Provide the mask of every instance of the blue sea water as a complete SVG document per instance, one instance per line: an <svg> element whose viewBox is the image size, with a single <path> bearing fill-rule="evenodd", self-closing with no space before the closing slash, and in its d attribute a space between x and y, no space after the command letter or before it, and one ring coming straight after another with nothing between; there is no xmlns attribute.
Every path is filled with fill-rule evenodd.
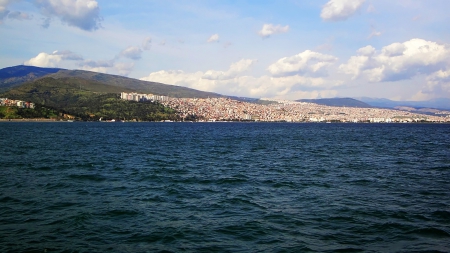
<svg viewBox="0 0 450 253"><path fill-rule="evenodd" d="M450 124L303 124L269 123L14 123L0 123L0 252L450 252Z"/></svg>

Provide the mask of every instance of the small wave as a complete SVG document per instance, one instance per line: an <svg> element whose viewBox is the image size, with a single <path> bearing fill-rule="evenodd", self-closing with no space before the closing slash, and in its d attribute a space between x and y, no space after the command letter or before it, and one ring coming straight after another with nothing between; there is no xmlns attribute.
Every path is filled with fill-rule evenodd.
<svg viewBox="0 0 450 253"><path fill-rule="evenodd" d="M114 209L116 210L111 210L106 212L105 214L112 217L127 216L135 216L140 214L139 212L132 210L126 210Z"/></svg>
<svg viewBox="0 0 450 253"><path fill-rule="evenodd" d="M364 249L356 248L348 247L350 248L344 248L336 249L329 252L364 252Z"/></svg>
<svg viewBox="0 0 450 253"><path fill-rule="evenodd" d="M6 197L0 198L0 203L20 203L21 201L15 198L14 198L7 196Z"/></svg>
<svg viewBox="0 0 450 253"><path fill-rule="evenodd" d="M450 211L434 211L433 213L432 211L432 216L435 217L446 220L447 222L450 221Z"/></svg>
<svg viewBox="0 0 450 253"><path fill-rule="evenodd" d="M30 167L29 169L33 170L42 171L49 171L53 170L53 168L48 166L41 166L39 167Z"/></svg>
<svg viewBox="0 0 450 253"><path fill-rule="evenodd" d="M427 227L429 228L422 228L413 230L408 233L411 234L415 234L428 237L439 238L446 238L450 237L450 233L444 230L437 228L431 227Z"/></svg>
<svg viewBox="0 0 450 253"><path fill-rule="evenodd" d="M72 174L68 176L69 178L74 179L86 181L94 181L99 182L104 181L107 179L104 177L99 175L93 174Z"/></svg>
<svg viewBox="0 0 450 253"><path fill-rule="evenodd" d="M76 206L77 204L78 203L68 202L60 202L56 203L46 208L49 210L53 210L51 211L58 210L63 210L69 207Z"/></svg>
<svg viewBox="0 0 450 253"><path fill-rule="evenodd" d="M217 182L219 185L222 184L235 184L244 183L248 181L249 180L241 178L235 177L229 177L225 178L222 178L217 181Z"/></svg>

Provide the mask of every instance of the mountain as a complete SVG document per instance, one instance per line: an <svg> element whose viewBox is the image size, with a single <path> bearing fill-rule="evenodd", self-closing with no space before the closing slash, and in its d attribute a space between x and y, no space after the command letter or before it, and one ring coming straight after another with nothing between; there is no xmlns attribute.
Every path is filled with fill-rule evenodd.
<svg viewBox="0 0 450 253"><path fill-rule="evenodd" d="M56 68L45 68L30 66L18 65L20 66L8 67L0 70L0 92L11 88L19 85L25 82L31 81L44 76L51 74L56 73L62 69Z"/></svg>
<svg viewBox="0 0 450 253"><path fill-rule="evenodd" d="M321 99L305 99L295 100L298 102L307 102L312 103L329 106L346 107L347 107L369 108L374 107L368 104L352 98L323 98Z"/></svg>
<svg viewBox="0 0 450 253"><path fill-rule="evenodd" d="M97 120L101 117L107 119L118 119L151 121L167 119L176 120L176 116L175 111L158 103L127 101L120 99L118 94L122 91L129 92L133 90L125 88L108 85L100 82L72 77L56 79L48 76L29 82L9 90L0 96L18 100L29 101L41 106L55 110L61 113L73 115L84 120Z"/></svg>
<svg viewBox="0 0 450 253"><path fill-rule="evenodd" d="M227 97L216 93L206 92L184 87L140 80L116 75L106 74L81 70L72 70L53 68L43 68L19 65L17 66L0 69L0 92L5 91L28 81L32 81L45 76L51 77L55 79L68 78L78 78L98 82L117 87L123 90L130 90L141 93L148 93L173 97L196 98L221 97Z"/></svg>
<svg viewBox="0 0 450 253"><path fill-rule="evenodd" d="M395 101L387 99L381 98L360 97L355 99L357 99L366 103L372 106L379 107L389 108L393 108L402 106L407 107L412 107L417 109L422 108L434 108L439 109L450 110L450 98L440 98L424 101Z"/></svg>
<svg viewBox="0 0 450 253"><path fill-rule="evenodd" d="M63 70L48 76L55 78L76 77L100 82L119 87L131 89L141 93L149 93L159 95L163 95L171 97L184 98L197 98L220 97L226 97L216 93L201 91L185 87L140 80L121 76L87 71L79 70Z"/></svg>

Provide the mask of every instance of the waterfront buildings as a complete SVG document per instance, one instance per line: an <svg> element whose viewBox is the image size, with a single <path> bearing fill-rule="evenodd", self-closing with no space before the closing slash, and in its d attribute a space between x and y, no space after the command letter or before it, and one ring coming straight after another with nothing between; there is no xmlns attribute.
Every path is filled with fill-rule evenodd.
<svg viewBox="0 0 450 253"><path fill-rule="evenodd" d="M14 100L6 98L0 98L0 106L7 106L12 107L27 108L34 109L35 105L34 103L18 100Z"/></svg>
<svg viewBox="0 0 450 253"><path fill-rule="evenodd" d="M431 115L413 113L409 111L377 108L334 107L303 102L285 101L279 101L266 105L239 101L228 98L209 98L205 99L193 98L172 98L165 96L159 96L151 94L123 93L120 98L127 100L142 101L150 100L158 102L177 111L179 117L183 120L189 120L194 119L200 121L253 121L276 122L282 121L289 122L350 122L354 123L363 122L372 123L411 122L450 122L450 111L438 111Z"/></svg>

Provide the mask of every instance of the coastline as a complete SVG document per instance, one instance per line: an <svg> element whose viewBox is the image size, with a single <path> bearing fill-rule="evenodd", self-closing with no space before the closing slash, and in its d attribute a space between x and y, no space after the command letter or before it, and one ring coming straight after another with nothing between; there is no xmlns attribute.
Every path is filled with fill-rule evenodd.
<svg viewBox="0 0 450 253"><path fill-rule="evenodd" d="M35 118L37 119L0 119L0 122L65 122L63 121L59 121L55 119Z"/></svg>

